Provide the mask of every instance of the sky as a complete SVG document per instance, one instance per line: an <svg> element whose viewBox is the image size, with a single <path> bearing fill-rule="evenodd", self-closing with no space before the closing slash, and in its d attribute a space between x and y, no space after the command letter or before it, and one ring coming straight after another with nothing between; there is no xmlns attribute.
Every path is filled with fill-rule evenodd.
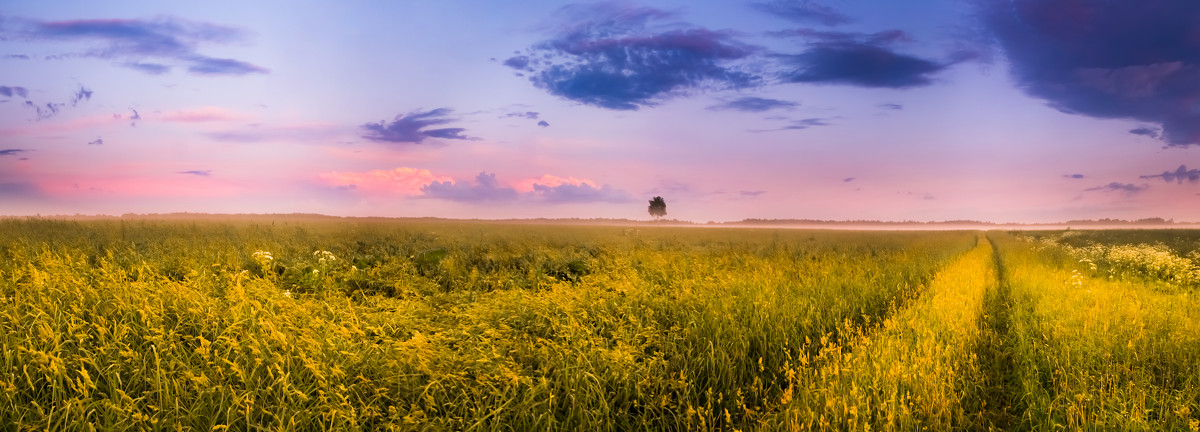
<svg viewBox="0 0 1200 432"><path fill-rule="evenodd" d="M1044 222L1099 218L1200 220L1200 6L1195 0L853 0L640 1L636 2L494 1L54 1L2 0L0 9L0 215L171 213L316 213L340 216L483 218L648 218L648 200L661 195L670 218L697 222L776 219Z"/></svg>

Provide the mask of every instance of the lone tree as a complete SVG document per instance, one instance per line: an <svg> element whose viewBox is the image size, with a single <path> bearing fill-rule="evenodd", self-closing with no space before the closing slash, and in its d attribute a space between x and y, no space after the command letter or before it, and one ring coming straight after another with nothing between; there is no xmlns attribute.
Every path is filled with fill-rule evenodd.
<svg viewBox="0 0 1200 432"><path fill-rule="evenodd" d="M650 215L654 217L656 220L666 215L666 204L663 198L659 196L655 196L652 200L649 201L649 206L648 210Z"/></svg>

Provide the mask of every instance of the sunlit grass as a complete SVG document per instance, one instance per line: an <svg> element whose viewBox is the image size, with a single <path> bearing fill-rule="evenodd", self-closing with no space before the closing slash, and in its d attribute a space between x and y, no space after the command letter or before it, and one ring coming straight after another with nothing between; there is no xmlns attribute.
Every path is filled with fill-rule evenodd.
<svg viewBox="0 0 1200 432"><path fill-rule="evenodd" d="M1024 241L1000 232L863 232L539 226L469 223L357 221L296 223L105 221L82 223L31 219L0 221L0 339L5 355L0 367L0 422L19 430L720 430L1073 430L1194 430L1200 393L1200 316L1191 286L1153 272L1109 271L1117 260L1081 261L1080 247L1119 251L1115 245L1071 246L1056 233L1043 234L1053 241Z"/></svg>

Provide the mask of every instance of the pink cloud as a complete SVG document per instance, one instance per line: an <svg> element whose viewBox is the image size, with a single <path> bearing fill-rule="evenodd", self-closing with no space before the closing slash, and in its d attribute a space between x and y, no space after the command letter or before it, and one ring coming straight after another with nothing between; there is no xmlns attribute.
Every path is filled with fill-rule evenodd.
<svg viewBox="0 0 1200 432"><path fill-rule="evenodd" d="M209 122L242 121L252 120L253 116L224 108L215 106L206 106L196 108L181 110L169 113L154 115L153 119L166 122L181 122L186 123Z"/></svg>
<svg viewBox="0 0 1200 432"><path fill-rule="evenodd" d="M436 181L454 183L451 178L432 174L429 170L404 167L400 167L390 170L376 170L365 172L333 172L317 174L319 179L332 186L353 188L370 192L378 192L411 195L418 195L422 193L422 188Z"/></svg>
<svg viewBox="0 0 1200 432"><path fill-rule="evenodd" d="M557 187L565 184L577 186L586 185L597 189L596 183L589 179L581 179L573 177L567 177L565 178L547 174L538 178L534 178L519 180L514 183L514 189L521 192L531 192L535 190L534 184L550 187Z"/></svg>

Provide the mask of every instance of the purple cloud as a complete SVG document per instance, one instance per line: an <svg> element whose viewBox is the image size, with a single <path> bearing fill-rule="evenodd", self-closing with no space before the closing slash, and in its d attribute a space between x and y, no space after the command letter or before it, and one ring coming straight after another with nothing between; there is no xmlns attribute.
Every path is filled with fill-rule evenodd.
<svg viewBox="0 0 1200 432"><path fill-rule="evenodd" d="M81 53L67 55L119 60L118 64L135 70L154 75L166 73L170 68L158 62L143 62L147 59L169 60L185 64L191 73L201 75L243 75L253 73L268 73L267 69L238 60L214 58L199 54L196 49L202 44L235 42L245 39L245 33L234 28L173 18L160 18L151 20L125 19L106 19L58 21L10 20L14 25L0 32L0 38L9 37L22 39L73 42L78 41L95 43L100 47ZM56 58L64 56L47 56Z"/></svg>
<svg viewBox="0 0 1200 432"><path fill-rule="evenodd" d="M243 75L253 73L269 73L267 69L245 62L232 59L227 59L213 58L201 56L195 56L190 59L192 63L188 68L189 72L199 75Z"/></svg>
<svg viewBox="0 0 1200 432"><path fill-rule="evenodd" d="M543 120L537 123L538 126L543 127L549 127L550 125L549 123Z"/></svg>
<svg viewBox="0 0 1200 432"><path fill-rule="evenodd" d="M421 188L424 197L464 202L499 202L515 200L518 195L515 189L500 185L495 178L495 174L481 172L476 178L476 185L469 185L464 182L456 183L449 181L442 182L435 181Z"/></svg>
<svg viewBox="0 0 1200 432"><path fill-rule="evenodd" d="M1076 173L1077 174L1064 174L1063 176L1064 178L1075 179L1081 179L1085 178L1085 175Z"/></svg>
<svg viewBox="0 0 1200 432"><path fill-rule="evenodd" d="M855 180L857 178L855 177L848 177L841 180L844 182L851 182Z"/></svg>
<svg viewBox="0 0 1200 432"><path fill-rule="evenodd" d="M20 87L0 86L0 95L7 97L11 97L16 96L23 98L28 98L28 92L26 88Z"/></svg>
<svg viewBox="0 0 1200 432"><path fill-rule="evenodd" d="M30 151L31 150L25 149L4 149L0 151L0 156L13 156Z"/></svg>
<svg viewBox="0 0 1200 432"><path fill-rule="evenodd" d="M1169 183L1174 181L1181 185L1185 180L1191 183L1200 180L1200 169L1187 169L1186 165L1181 165L1174 171L1166 171L1160 174L1152 175L1143 175L1139 177L1143 179L1160 178Z"/></svg>
<svg viewBox="0 0 1200 432"><path fill-rule="evenodd" d="M211 170L193 170L189 171L181 171L176 173L181 174L185 174L199 176L203 177L207 177L211 175Z"/></svg>
<svg viewBox="0 0 1200 432"><path fill-rule="evenodd" d="M752 198L756 197L767 192L764 190L755 190L751 191L745 190L741 190L743 191L739 191L739 195L743 197L747 197Z"/></svg>
<svg viewBox="0 0 1200 432"><path fill-rule="evenodd" d="M428 127L450 123L458 119L447 117L453 110L446 108L439 108L433 110L422 112L420 110L397 116L390 122L367 123L361 126L368 133L361 136L368 140L383 142L419 144L427 138L434 138L468 140L475 140L479 139L461 134L467 129L463 128L450 128L428 129Z"/></svg>
<svg viewBox="0 0 1200 432"><path fill-rule="evenodd" d="M506 59L503 63L504 65L515 69L522 70L528 70L531 61L529 57L524 55L519 55Z"/></svg>
<svg viewBox="0 0 1200 432"><path fill-rule="evenodd" d="M168 66L156 63L136 62L126 62L121 65L150 75L162 75L167 73L172 69Z"/></svg>
<svg viewBox="0 0 1200 432"><path fill-rule="evenodd" d="M748 112L762 112L774 109L787 108L791 108L799 105L798 103L774 99L755 97L743 97L719 104L707 107L708 110L732 110Z"/></svg>
<svg viewBox="0 0 1200 432"><path fill-rule="evenodd" d="M1128 195L1132 195L1143 191L1149 188L1149 185L1139 185L1115 182L1112 182L1106 185L1085 189L1085 191L1121 192Z"/></svg>
<svg viewBox="0 0 1200 432"><path fill-rule="evenodd" d="M1129 131L1130 134L1145 136L1151 138L1159 138L1159 130L1157 129L1146 127L1139 127Z"/></svg>
<svg viewBox="0 0 1200 432"><path fill-rule="evenodd" d="M981 0L979 4L982 22L1002 47L1011 66L1010 72L1020 88L1030 95L1045 100L1050 106L1063 112L1098 118L1132 119L1161 125L1160 139L1173 146L1200 144L1200 111L1195 110L1195 101L1200 92L1200 40L1196 36L1196 23L1200 21L1200 2L1185 0L1112 1L1082 2L1071 0L1018 1L1000 0Z"/></svg>
<svg viewBox="0 0 1200 432"><path fill-rule="evenodd" d="M757 49L734 40L731 34L695 27L660 30L650 29L651 22L673 17L672 13L645 7L630 7L608 3L566 6L559 11L560 25L554 38L531 47L528 56L517 56L504 61L510 67L521 66L530 73L530 82L552 94L581 103L614 110L634 110L658 104L689 89L732 88L746 87L761 81L757 76L737 70L728 63L751 56Z"/></svg>
<svg viewBox="0 0 1200 432"><path fill-rule="evenodd" d="M633 200L625 191L616 189L607 184L597 188L585 183L576 185L567 183L556 186L549 186L535 183L533 185L534 193L546 201L554 203L608 202L617 203L629 202Z"/></svg>
<svg viewBox="0 0 1200 432"><path fill-rule="evenodd" d="M753 8L791 21L803 23L816 23L828 26L835 26L851 22L849 17L828 6L812 0L776 0L765 3L756 3L750 4Z"/></svg>
<svg viewBox="0 0 1200 432"><path fill-rule="evenodd" d="M104 143L103 139L102 138L98 138L94 140L87 143L87 145L103 145Z"/></svg>
<svg viewBox="0 0 1200 432"><path fill-rule="evenodd" d="M878 105L879 108L893 110L902 110L904 109L903 105L895 103L884 103Z"/></svg>
<svg viewBox="0 0 1200 432"><path fill-rule="evenodd" d="M84 87L80 87L73 96L70 102L72 106L77 106L78 102L85 100L90 100L91 96L93 95L93 91Z"/></svg>
<svg viewBox="0 0 1200 432"><path fill-rule="evenodd" d="M530 112L514 112L508 113L503 117L508 118L514 118L514 117L530 119L535 120L539 118L539 112L534 112L528 111Z"/></svg>

